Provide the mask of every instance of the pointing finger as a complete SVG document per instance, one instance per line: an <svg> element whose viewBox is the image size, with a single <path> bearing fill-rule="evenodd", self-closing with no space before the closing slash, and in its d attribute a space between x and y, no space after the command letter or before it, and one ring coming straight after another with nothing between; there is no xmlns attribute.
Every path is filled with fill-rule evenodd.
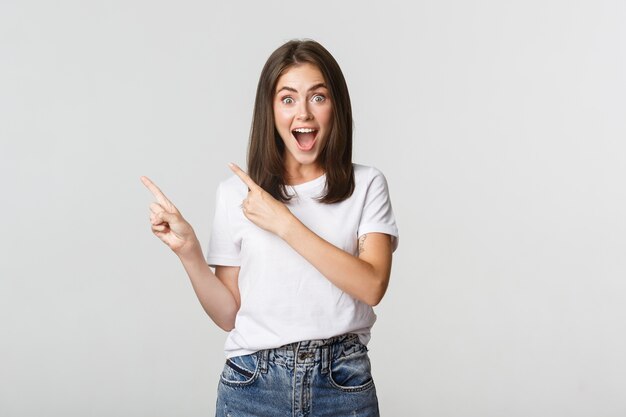
<svg viewBox="0 0 626 417"><path fill-rule="evenodd" d="M229 166L232 171L248 186L249 190L257 189L260 188L249 176L249 175L242 170L237 165L233 163L229 163Z"/></svg>
<svg viewBox="0 0 626 417"><path fill-rule="evenodd" d="M154 214L156 214L165 210L161 205L155 202L152 202L149 207L151 212Z"/></svg>
<svg viewBox="0 0 626 417"><path fill-rule="evenodd" d="M164 206L173 207L173 204L169 200L162 192L148 177L143 176L140 178L142 182L152 193L160 204Z"/></svg>

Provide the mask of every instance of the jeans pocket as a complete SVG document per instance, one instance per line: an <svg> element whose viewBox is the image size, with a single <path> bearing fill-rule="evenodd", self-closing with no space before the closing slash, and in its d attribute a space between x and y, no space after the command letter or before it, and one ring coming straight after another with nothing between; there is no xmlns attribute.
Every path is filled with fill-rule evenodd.
<svg viewBox="0 0 626 417"><path fill-rule="evenodd" d="M244 386L250 384L256 380L259 372L259 358L257 353L255 353L227 358L222 372L220 376L220 380L227 385L234 386Z"/></svg>
<svg viewBox="0 0 626 417"><path fill-rule="evenodd" d="M329 380L334 387L347 392L361 391L372 387L374 383L371 371L371 365L367 349L364 345L360 350L345 356L332 360L330 364Z"/></svg>

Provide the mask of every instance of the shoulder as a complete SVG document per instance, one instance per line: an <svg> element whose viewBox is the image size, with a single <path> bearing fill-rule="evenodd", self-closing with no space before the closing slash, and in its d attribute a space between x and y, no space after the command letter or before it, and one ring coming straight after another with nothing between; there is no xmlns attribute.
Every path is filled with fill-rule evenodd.
<svg viewBox="0 0 626 417"><path fill-rule="evenodd" d="M362 184L368 185L375 181L386 183L386 179L384 175L381 170L373 166L366 165L362 164L353 163L354 174L357 185Z"/></svg>

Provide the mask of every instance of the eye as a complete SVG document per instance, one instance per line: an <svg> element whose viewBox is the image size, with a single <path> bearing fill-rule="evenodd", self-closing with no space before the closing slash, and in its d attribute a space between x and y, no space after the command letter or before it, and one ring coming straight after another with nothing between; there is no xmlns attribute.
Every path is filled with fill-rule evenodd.
<svg viewBox="0 0 626 417"><path fill-rule="evenodd" d="M321 103L325 101L326 100L325 96L317 94L318 95L316 95L312 97L312 101L316 103Z"/></svg>
<svg viewBox="0 0 626 417"><path fill-rule="evenodd" d="M281 102L284 104L290 104L294 103L294 101L291 97L287 96L281 99Z"/></svg>

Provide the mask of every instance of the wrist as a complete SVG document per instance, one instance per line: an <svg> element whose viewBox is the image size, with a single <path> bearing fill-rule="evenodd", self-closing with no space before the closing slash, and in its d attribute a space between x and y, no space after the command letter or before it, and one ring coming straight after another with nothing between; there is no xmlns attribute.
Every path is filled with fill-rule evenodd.
<svg viewBox="0 0 626 417"><path fill-rule="evenodd" d="M281 228L277 234L279 237L285 241L288 241L292 233L297 227L300 222L298 218L296 217L290 212L290 214L283 223Z"/></svg>
<svg viewBox="0 0 626 417"><path fill-rule="evenodd" d="M185 245L175 252L182 262L196 260L198 257L203 258L202 249L199 242L196 237L195 239Z"/></svg>

